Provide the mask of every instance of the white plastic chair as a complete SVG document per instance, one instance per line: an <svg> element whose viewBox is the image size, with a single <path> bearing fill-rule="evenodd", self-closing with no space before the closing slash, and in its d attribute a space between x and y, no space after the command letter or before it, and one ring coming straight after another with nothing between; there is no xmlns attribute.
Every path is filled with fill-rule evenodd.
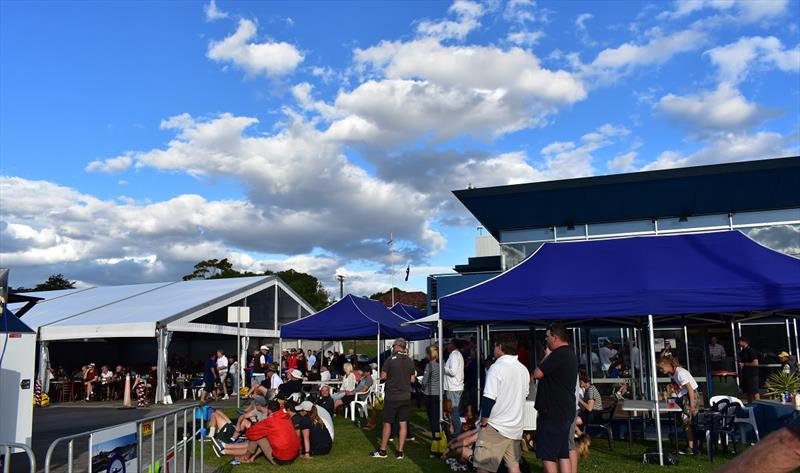
<svg viewBox="0 0 800 473"><path fill-rule="evenodd" d="M373 401L375 390L375 384L368 391L354 394L354 399L349 406L349 414L351 421L355 421L356 414L359 414L359 406L361 409L361 414L364 418L368 416L367 407Z"/></svg>
<svg viewBox="0 0 800 473"><path fill-rule="evenodd" d="M747 414L747 417L737 417L735 420L735 424L739 424L739 429L741 441L746 444L745 428L747 424L753 428L757 441L760 441L760 437L754 413L753 408L745 405L740 399L734 396L718 395L711 397L710 401L709 401L712 406L721 400L727 400L732 403L736 403L740 405L742 412Z"/></svg>
<svg viewBox="0 0 800 473"><path fill-rule="evenodd" d="M301 392L297 392L292 394L287 398L290 400L291 400L296 403L300 403L301 399Z"/></svg>

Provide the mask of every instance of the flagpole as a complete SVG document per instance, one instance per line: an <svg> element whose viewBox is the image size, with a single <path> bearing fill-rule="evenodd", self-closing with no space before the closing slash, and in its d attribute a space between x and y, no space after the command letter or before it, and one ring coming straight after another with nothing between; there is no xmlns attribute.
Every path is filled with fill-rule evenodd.
<svg viewBox="0 0 800 473"><path fill-rule="evenodd" d="M390 253L391 279L391 306L393 307L395 303L394 282L394 267L393 246L394 242L393 239L393 235L390 231L389 248Z"/></svg>

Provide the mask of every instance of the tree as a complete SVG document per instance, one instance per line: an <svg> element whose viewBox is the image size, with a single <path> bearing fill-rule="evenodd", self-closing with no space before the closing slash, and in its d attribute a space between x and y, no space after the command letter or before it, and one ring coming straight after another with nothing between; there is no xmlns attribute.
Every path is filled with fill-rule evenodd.
<svg viewBox="0 0 800 473"><path fill-rule="evenodd" d="M330 295L316 277L291 269L275 273L271 271L266 271L262 274L246 271L239 271L233 268L232 264L226 259L208 259L194 265L194 271L190 274L183 276L183 280L204 279L214 279L268 275L277 275L316 310L320 310L328 306L330 302Z"/></svg>
<svg viewBox="0 0 800 473"><path fill-rule="evenodd" d="M63 274L59 273L50 276L45 282L38 284L33 288L29 288L19 287L14 290L16 292L32 292L45 291L69 289L75 288L75 281L69 281Z"/></svg>

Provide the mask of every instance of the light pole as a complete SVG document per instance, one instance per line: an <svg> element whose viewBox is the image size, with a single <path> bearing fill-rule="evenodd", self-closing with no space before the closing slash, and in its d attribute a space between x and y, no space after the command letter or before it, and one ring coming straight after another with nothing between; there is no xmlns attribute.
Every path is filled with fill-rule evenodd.
<svg viewBox="0 0 800 473"><path fill-rule="evenodd" d="M337 279L339 283L340 295L340 300L343 299L343 284L345 277L344 275L338 274L340 275L336 275L336 279Z"/></svg>

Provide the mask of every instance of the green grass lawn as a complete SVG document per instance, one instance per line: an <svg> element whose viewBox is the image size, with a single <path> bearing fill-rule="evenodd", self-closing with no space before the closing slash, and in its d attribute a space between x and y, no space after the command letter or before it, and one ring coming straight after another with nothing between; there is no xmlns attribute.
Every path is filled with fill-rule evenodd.
<svg viewBox="0 0 800 473"><path fill-rule="evenodd" d="M332 452L328 455L315 457L309 460L299 458L292 465L279 467L270 465L261 457L254 464L234 466L227 464L231 458L217 458L208 446L206 450L206 465L221 472L244 473L254 473L266 471L297 472L336 472L340 473L397 472L449 472L449 468L441 459L429 457L429 434L420 430L427 424L424 410L414 410L411 424L418 426L416 440L407 443L405 460L396 460L393 456L392 442L389 448L389 459L369 459L368 454L376 448L379 442L379 429L369 432L363 432L353 423L340 416L335 417L335 440ZM635 443L632 455L628 455L628 444L624 441L617 441L613 452L608 449L607 441L600 438L594 438L590 455L580 463L579 472L617 473L659 472L661 467L641 464L642 454L648 447L654 447L654 443ZM720 449L713 464L709 463L705 456L679 457L679 466L667 467L667 472L709 472L725 463L731 457L723 458ZM542 472L541 464L532 452L524 452L524 456L534 472ZM672 445L665 443L665 449Z"/></svg>

